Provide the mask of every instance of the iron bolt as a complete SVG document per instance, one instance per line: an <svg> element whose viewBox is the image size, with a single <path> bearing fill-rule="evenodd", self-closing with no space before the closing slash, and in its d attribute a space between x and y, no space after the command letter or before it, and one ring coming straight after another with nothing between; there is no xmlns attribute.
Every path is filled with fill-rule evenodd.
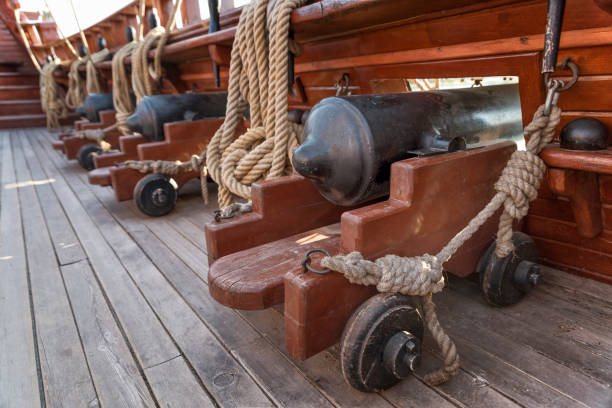
<svg viewBox="0 0 612 408"><path fill-rule="evenodd" d="M529 273L528 274L528 278L530 283L535 286L539 283L541 276L540 269L538 265L534 264L530 269Z"/></svg>

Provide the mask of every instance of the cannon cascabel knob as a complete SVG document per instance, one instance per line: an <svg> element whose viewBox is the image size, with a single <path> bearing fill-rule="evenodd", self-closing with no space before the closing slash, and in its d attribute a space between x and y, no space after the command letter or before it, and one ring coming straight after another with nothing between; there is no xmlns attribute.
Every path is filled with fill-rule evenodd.
<svg viewBox="0 0 612 408"><path fill-rule="evenodd" d="M566 124L561 131L560 136L560 144L562 148L574 150L598 150L607 149L609 142L609 132L606 126L600 120L590 117L583 117L574 120Z"/></svg>

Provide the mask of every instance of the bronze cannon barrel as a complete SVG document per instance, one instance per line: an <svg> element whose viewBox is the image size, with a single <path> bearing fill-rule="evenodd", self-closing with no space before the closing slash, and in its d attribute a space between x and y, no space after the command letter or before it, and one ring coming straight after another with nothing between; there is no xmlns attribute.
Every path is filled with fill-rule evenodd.
<svg viewBox="0 0 612 408"><path fill-rule="evenodd" d="M83 117L92 122L100 122L99 112L106 110L112 110L114 109L112 97L112 94L108 93L101 93L99 94L89 94L83 103L83 105L76 109L76 113L79 117Z"/></svg>
<svg viewBox="0 0 612 408"><path fill-rule="evenodd" d="M301 146L296 149L293 156L293 165L298 173L312 180L322 195L332 202L341 205L353 205L384 196L389 194L390 167L393 162L417 156L443 153L488 144L500 139L522 140L522 120L518 84L406 93L339 97L326 98L313 107L306 120Z"/></svg>
<svg viewBox="0 0 612 408"><path fill-rule="evenodd" d="M134 113L126 121L126 125L131 131L140 133L150 141L164 141L164 134L163 127L165 123L180 121L188 121L225 116L227 97L227 92L214 93L198 94L194 93L146 96L141 100Z"/></svg>

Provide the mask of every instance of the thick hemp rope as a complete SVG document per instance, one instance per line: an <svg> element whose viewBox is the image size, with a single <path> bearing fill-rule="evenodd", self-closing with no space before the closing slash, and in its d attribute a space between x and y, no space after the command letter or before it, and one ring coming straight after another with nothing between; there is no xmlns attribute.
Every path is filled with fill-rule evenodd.
<svg viewBox="0 0 612 408"><path fill-rule="evenodd" d="M142 173L152 173L161 174L172 177L187 172L194 171L200 174L201 189L204 202L208 205L207 170L204 163L206 152L204 152L200 155L193 155L189 161L182 162L180 161L150 160L143 160L139 161L135 160L128 160L123 163L125 167L136 170Z"/></svg>
<svg viewBox="0 0 612 408"><path fill-rule="evenodd" d="M176 0L172 14L165 27L158 26L148 32L144 39L139 43L132 53L132 73L131 71L132 84L136 98L138 104L144 96L149 96L153 94L153 85L152 80L160 81L163 74L161 62L163 48L165 45L171 32L175 26L177 13L181 6L182 0ZM148 51L156 45L153 67L149 66L148 59Z"/></svg>
<svg viewBox="0 0 612 408"><path fill-rule="evenodd" d="M417 257L401 257L394 255L387 255L373 261L365 260L359 252L353 252L345 256L324 257L321 261L322 266L342 273L352 283L376 286L379 292L398 292L405 295L420 296L422 300L425 323L441 350L444 360L443 367L426 375L425 380L428 384L437 385L447 381L459 371L459 358L455 345L439 324L431 294L441 292L444 285L443 266L464 243L503 205L504 210L500 218L496 244L496 257L505 257L513 251L512 234L512 220L519 220L527 214L530 202L537 197L537 192L546 169L546 164L537 156L543 147L552 141L556 126L560 123L561 111L555 104L547 117L544 113L544 104L538 108L531 123L524 128L524 136L528 141L526 151L518 151L514 152L495 185L496 193L490 202L436 255L425 254Z"/></svg>
<svg viewBox="0 0 612 408"><path fill-rule="evenodd" d="M41 67L31 48L28 38L21 24L19 9L15 8L14 11L16 24L31 61L40 74L39 83L42 110L46 115L47 129L55 129L60 127L59 118L67 115L68 111L65 102L60 94L58 86L54 76L54 71L61 66L59 59L55 59Z"/></svg>
<svg viewBox="0 0 612 408"><path fill-rule="evenodd" d="M116 112L115 116L117 125L119 130L122 135L127 135L131 133L126 124L127 118L134 112L135 108L133 101L130 94L131 88L131 83L127 73L124 60L133 53L138 44L135 40L126 44L114 54L112 61L112 77L113 99L113 104Z"/></svg>
<svg viewBox="0 0 612 408"><path fill-rule="evenodd" d="M108 59L111 55L110 51L107 47L95 53L89 55L85 58L86 62L86 89L88 94L102 93L102 88L98 76L97 70L95 66L96 63L101 62Z"/></svg>
<svg viewBox="0 0 612 408"><path fill-rule="evenodd" d="M234 194L249 200L251 196L251 184L260 179L279 177L291 173L289 155L298 142L299 128L290 126L287 114L288 78L287 56L290 48L299 55L300 49L295 42L290 42L288 38L291 12L302 4L305 0L254 0L242 10L231 54L227 105L224 123L217 131L208 145L206 159L211 176L219 185L219 206L223 212L237 207L231 206ZM251 108L251 128L238 138L236 133L247 105Z"/></svg>
<svg viewBox="0 0 612 408"><path fill-rule="evenodd" d="M107 133L117 129L118 125L116 123L103 129L88 129L76 131L73 135L73 137L77 138L90 140L95 142L98 144L102 143Z"/></svg>
<svg viewBox="0 0 612 408"><path fill-rule="evenodd" d="M68 75L69 83L68 89L65 98L65 103L69 109L74 110L82 105L87 95L85 82L79 73L79 66L86 64L86 60L80 57L72 62L70 68Z"/></svg>
<svg viewBox="0 0 612 408"><path fill-rule="evenodd" d="M54 60L46 64L42 67L39 81L41 98L42 110L46 113L47 128L52 129L56 129L60 127L59 119L66 117L68 110L64 100L60 94L60 91L54 76L54 71L61 66L59 58Z"/></svg>

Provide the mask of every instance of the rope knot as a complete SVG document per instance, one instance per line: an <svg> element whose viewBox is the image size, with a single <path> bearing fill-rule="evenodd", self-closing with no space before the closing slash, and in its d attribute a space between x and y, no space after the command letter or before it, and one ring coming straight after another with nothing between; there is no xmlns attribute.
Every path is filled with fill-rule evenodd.
<svg viewBox="0 0 612 408"><path fill-rule="evenodd" d="M529 202L533 200L537 197L541 181L546 169L545 163L537 155L527 151L515 151L511 157L495 185L496 191L503 193L507 196L504 202L504 208L512 218L519 219L527 215L529 208Z"/></svg>
<svg viewBox="0 0 612 408"><path fill-rule="evenodd" d="M376 264L380 266L382 270L382 274L379 282L376 288L381 292L398 292L405 295L414 296L424 296L433 293L439 292L443 289L444 284L442 264L437 257L427 254L421 256L411 257L402 257L390 254L376 260Z"/></svg>
<svg viewBox="0 0 612 408"><path fill-rule="evenodd" d="M437 257L427 254L415 257L402 257L395 255L387 255L374 261L365 260L360 252L353 252L343 256L324 257L321 261L322 266L342 273L352 283L377 286L379 292L396 292L412 296L423 296L441 291L444 285L444 280L442 274L442 264Z"/></svg>

